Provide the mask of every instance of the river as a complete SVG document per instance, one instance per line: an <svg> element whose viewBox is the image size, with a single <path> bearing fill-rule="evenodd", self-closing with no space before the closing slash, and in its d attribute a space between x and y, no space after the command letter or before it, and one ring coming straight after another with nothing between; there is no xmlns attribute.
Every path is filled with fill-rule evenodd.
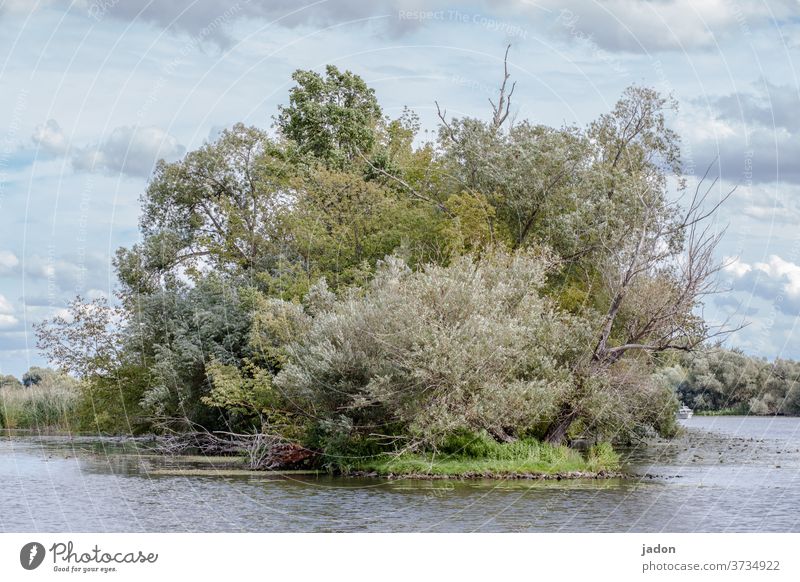
<svg viewBox="0 0 800 582"><path fill-rule="evenodd" d="M697 417L680 422L688 429L681 438L626 450L626 469L641 477L629 480L567 481L394 481L302 475L276 477L241 475L184 476L158 473L145 455L121 449L113 439L24 436L0 436L0 532L332 532L471 531L626 532L673 532L800 531L800 419L763 417Z"/></svg>

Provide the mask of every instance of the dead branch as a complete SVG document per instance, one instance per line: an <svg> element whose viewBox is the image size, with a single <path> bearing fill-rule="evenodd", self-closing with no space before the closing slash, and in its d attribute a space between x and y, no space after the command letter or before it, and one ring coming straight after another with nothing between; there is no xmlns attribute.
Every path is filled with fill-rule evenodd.
<svg viewBox="0 0 800 582"><path fill-rule="evenodd" d="M512 96L517 82L512 83L510 90L506 96L507 83L510 77L508 70L508 55L511 45L509 44L506 49L504 57L504 74L502 83L500 87L498 99L496 105L490 98L489 101L493 110L493 118L492 122L495 129L499 129L509 116Z"/></svg>

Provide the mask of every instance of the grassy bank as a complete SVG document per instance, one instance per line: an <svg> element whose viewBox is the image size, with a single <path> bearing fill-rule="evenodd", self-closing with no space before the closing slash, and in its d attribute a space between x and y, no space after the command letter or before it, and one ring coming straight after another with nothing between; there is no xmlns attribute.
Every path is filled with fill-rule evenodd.
<svg viewBox="0 0 800 582"><path fill-rule="evenodd" d="M69 430L69 419L73 417L75 412L78 396L76 391L70 388L53 386L33 386L31 387L6 387L0 388L0 428L12 429Z"/></svg>
<svg viewBox="0 0 800 582"><path fill-rule="evenodd" d="M386 455L365 459L354 464L350 472L373 474L381 476L452 477L570 476L592 476L602 472L614 472L620 469L620 458L607 443L596 445L585 454L565 446L556 446L528 439L507 443L499 443L487 438L479 437L459 448L450 446L437 453Z"/></svg>

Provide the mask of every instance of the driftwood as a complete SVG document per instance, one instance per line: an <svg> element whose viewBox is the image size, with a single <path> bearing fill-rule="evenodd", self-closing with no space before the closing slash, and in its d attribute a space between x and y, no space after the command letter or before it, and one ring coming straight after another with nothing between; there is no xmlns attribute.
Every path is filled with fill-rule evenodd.
<svg viewBox="0 0 800 582"><path fill-rule="evenodd" d="M242 434L222 432L195 431L169 434L158 438L156 448L160 453L173 455L190 453L213 456L229 456L242 455L247 458L249 470L280 470L306 468L316 455L314 451L305 448L298 444L278 436L261 433L251 434Z"/></svg>

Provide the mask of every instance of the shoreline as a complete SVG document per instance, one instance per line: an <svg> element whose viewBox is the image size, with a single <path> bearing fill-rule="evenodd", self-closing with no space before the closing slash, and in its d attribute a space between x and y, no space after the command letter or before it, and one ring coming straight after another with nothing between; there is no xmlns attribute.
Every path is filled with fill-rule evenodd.
<svg viewBox="0 0 800 582"><path fill-rule="evenodd" d="M473 472L458 474L431 474L427 473L383 474L373 471L354 471L338 475L347 478L371 478L387 480L416 480L423 481L446 480L488 480L507 481L520 480L545 481L578 480L631 479L639 476L619 471L600 471L596 472L584 471L578 471L551 473L507 473Z"/></svg>

